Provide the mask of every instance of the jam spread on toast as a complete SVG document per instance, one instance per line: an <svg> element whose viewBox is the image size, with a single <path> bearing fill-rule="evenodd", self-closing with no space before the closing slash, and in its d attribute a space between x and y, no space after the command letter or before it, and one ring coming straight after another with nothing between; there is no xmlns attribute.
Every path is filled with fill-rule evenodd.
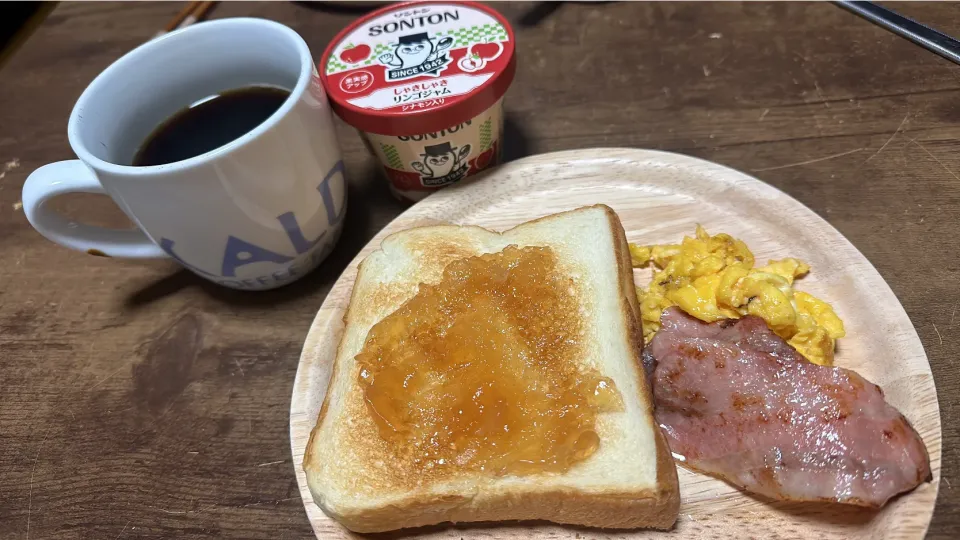
<svg viewBox="0 0 960 540"><path fill-rule="evenodd" d="M583 323L571 276L558 273L556 255L549 247L507 247L501 252L466 258L448 264L439 284L421 284L417 294L372 328L357 359L359 383L368 409L381 437L396 450L396 455L426 475L459 470L485 471L497 475L564 471L595 453L601 443L595 427L599 412L622 410L621 397L612 380L581 363Z"/></svg>

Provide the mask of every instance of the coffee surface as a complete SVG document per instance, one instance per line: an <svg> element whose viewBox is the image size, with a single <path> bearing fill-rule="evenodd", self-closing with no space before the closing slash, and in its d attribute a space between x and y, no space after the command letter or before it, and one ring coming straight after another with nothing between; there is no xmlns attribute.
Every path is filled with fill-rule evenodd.
<svg viewBox="0 0 960 540"><path fill-rule="evenodd" d="M135 166L161 165L189 159L223 146L239 138L259 126L281 107L290 94L287 90L273 87L253 86L226 91L203 100L181 110L155 128L140 147L132 163Z"/></svg>

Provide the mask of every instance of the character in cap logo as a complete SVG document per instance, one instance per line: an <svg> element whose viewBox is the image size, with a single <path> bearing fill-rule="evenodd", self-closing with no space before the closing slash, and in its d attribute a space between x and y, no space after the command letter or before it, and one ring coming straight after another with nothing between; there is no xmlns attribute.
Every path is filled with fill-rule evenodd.
<svg viewBox="0 0 960 540"><path fill-rule="evenodd" d="M469 166L467 159L471 148L469 144L464 145L458 149L451 146L450 142L443 143L424 147L424 152L421 156L422 161L411 162L411 166L421 175L421 183L427 187L436 187L456 182L465 176Z"/></svg>
<svg viewBox="0 0 960 540"><path fill-rule="evenodd" d="M393 53L385 53L378 57L379 62L391 68L387 72L387 80L394 80L403 79L427 74L436 76L452 61L449 57L441 52L453 45L453 39L449 36L441 39L436 43L430 39L428 33L419 33L399 37L398 42Z"/></svg>

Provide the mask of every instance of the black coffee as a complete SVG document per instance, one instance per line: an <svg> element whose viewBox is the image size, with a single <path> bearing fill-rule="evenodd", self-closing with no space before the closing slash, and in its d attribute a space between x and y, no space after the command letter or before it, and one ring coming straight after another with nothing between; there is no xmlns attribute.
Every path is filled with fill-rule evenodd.
<svg viewBox="0 0 960 540"><path fill-rule="evenodd" d="M133 166L147 166L167 164L191 158L223 146L253 130L279 109L291 93L286 90L269 87L247 87L224 92L180 111L158 126L143 143L132 162Z"/></svg>

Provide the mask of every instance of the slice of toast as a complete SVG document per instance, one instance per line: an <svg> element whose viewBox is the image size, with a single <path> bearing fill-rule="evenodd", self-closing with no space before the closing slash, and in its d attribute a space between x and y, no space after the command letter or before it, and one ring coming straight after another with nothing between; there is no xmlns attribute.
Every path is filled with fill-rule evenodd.
<svg viewBox="0 0 960 540"><path fill-rule="evenodd" d="M600 205L547 216L498 234L476 226L439 225L412 229L390 235L359 267L329 387L302 463L315 501L327 514L355 532L375 532L447 522L538 520L605 528L670 528L678 517L679 499L677 473L664 438L654 420L652 396L641 366L642 335L627 242L620 220L610 208ZM419 283L437 284L447 263L475 255L499 252L509 245L550 247L557 258L557 270L572 279L571 292L579 303L584 333L578 361L613 380L622 397L623 411L598 413L595 429L601 441L596 452L564 472L498 476L488 472L460 471L439 479L426 479L393 455L377 430L363 397L356 359L372 326L417 294Z"/></svg>

